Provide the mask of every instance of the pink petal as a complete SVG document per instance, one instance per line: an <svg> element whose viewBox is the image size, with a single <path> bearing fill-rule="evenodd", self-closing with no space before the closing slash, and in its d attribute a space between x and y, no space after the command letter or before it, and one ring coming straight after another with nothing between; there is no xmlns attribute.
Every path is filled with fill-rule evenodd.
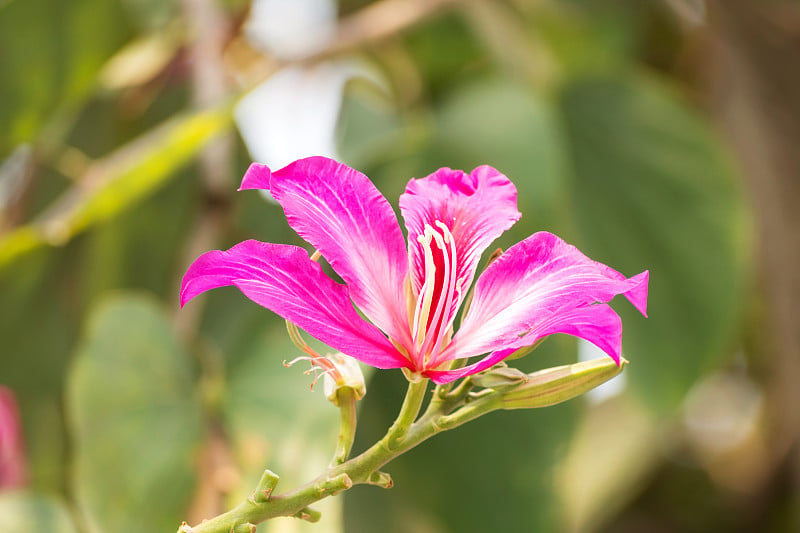
<svg viewBox="0 0 800 533"><path fill-rule="evenodd" d="M462 358L511 347L528 345L535 341L535 334L543 324L561 322L559 316L567 317L580 308L610 301L615 295L624 294L643 314L646 310L648 271L628 279L608 266L589 259L576 248L549 233L542 232L533 235L508 250L496 261L489 266L476 283L473 301L458 333L441 358ZM609 345L600 338L587 338L614 356Z"/></svg>
<svg viewBox="0 0 800 533"><path fill-rule="evenodd" d="M474 374L485 370L498 363L513 353L516 349L507 349L494 352L479 361L456 370L436 371L430 371L424 372L424 375L429 378L435 383L440 384L446 384L462 377Z"/></svg>
<svg viewBox="0 0 800 533"><path fill-rule="evenodd" d="M289 223L297 233L316 248L348 285L351 298L369 319L391 337L401 342L407 341L409 337L404 281L408 270L404 239L392 207L364 174L328 158L311 157L296 161L280 170L272 172L264 165L252 165L244 177L241 188L268 188L284 209Z"/></svg>
<svg viewBox="0 0 800 533"><path fill-rule="evenodd" d="M252 189L269 190L270 188L271 171L268 166L253 162L248 168L243 178L239 191Z"/></svg>
<svg viewBox="0 0 800 533"><path fill-rule="evenodd" d="M604 351L618 364L620 363L622 323L619 317L607 304L597 304L558 313L553 313L539 323L524 337L504 348L494 352L477 362L459 369L450 371L429 371L425 374L438 384L447 383L459 378L480 372L498 363L523 346L529 346L544 337L557 333L568 334L590 341Z"/></svg>
<svg viewBox="0 0 800 533"><path fill-rule="evenodd" d="M442 168L425 178L410 180L400 199L400 207L408 232L409 253L411 268L411 279L415 291L419 292L424 280L424 254L417 238L424 233L426 224L437 230L437 221L446 225L454 237L457 254L457 286L461 295L451 313L455 312L471 284L481 255L488 245L514 224L521 216L516 207L516 189L507 177L488 165L475 168L469 175L462 171Z"/></svg>
<svg viewBox="0 0 800 533"><path fill-rule="evenodd" d="M238 287L247 297L295 324L326 344L367 364L380 368L398 368L409 364L377 327L363 320L353 308L346 286L337 283L324 274L319 264L311 260L302 248L249 240L241 243L226 251L211 251L202 255L192 264L183 278L180 297L181 305L202 292L219 287L232 285Z"/></svg>

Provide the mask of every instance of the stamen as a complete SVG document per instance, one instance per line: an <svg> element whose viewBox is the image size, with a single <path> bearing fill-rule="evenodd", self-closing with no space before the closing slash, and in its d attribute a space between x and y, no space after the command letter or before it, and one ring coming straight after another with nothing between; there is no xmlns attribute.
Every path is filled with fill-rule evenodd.
<svg viewBox="0 0 800 533"><path fill-rule="evenodd" d="M418 352L425 339L430 309L435 288L435 274L436 268L431 247L432 233L432 229L427 224L423 235L418 236L417 240L422 245L425 256L425 260L424 281L420 291L420 295L417 302L412 329L414 333L414 342Z"/></svg>
<svg viewBox="0 0 800 533"><path fill-rule="evenodd" d="M423 234L417 237L424 255L424 267L423 282L415 306L412 328L416 357L422 360L416 362L425 368L432 365L431 359L437 359L438 351L447 341L454 317L453 308L460 297L461 289L458 285L456 247L454 238L447 225L438 220L434 222L437 229L426 223Z"/></svg>
<svg viewBox="0 0 800 533"><path fill-rule="evenodd" d="M308 374L317 369L321 369L323 374L329 374L337 381L341 381L342 377L335 365L327 358L320 355L304 341L296 325L287 320L286 325L290 338L297 348L309 355L298 357L288 362L284 361L283 363L286 368L290 367L297 362L306 360L310 362L312 368L303 373ZM317 373L311 386L312 390L321 375Z"/></svg>
<svg viewBox="0 0 800 533"><path fill-rule="evenodd" d="M437 304L432 319L429 320L430 327L433 327L440 322L442 314L442 310L444 302L444 299L440 293L437 299ZM440 234L431 232L436 245L442 253L443 257L445 256L444 249L445 249L444 240ZM442 285L439 291L443 290L446 282L450 273L449 270L449 265L445 258L443 262ZM434 272L435 275L438 272ZM428 277L426 272L426 278ZM426 340L430 340L427 337Z"/></svg>
<svg viewBox="0 0 800 533"><path fill-rule="evenodd" d="M434 346L430 353L435 355L439 352L442 342L455 319L455 315L452 311L454 305L461 293L461 287L457 287L457 269L458 265L456 253L455 240L448 227L438 219L435 223L441 229L443 237L444 243L449 244L449 254L444 252L445 260L445 276L444 280L446 287L442 286L445 293L445 298L440 298L440 302L445 313L448 313L447 322L440 325L439 333Z"/></svg>
<svg viewBox="0 0 800 533"><path fill-rule="evenodd" d="M283 365L288 368L301 361L309 361L311 367L303 372L305 375L314 374L314 379L309 387L312 390L320 378L327 374L332 376L335 381L342 381L342 377L338 370L332 362L326 358L318 355L313 356L300 356L290 361L283 360Z"/></svg>

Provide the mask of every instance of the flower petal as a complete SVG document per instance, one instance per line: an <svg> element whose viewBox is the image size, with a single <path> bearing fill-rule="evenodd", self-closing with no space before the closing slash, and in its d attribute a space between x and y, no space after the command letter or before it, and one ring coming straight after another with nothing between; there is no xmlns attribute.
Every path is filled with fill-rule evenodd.
<svg viewBox="0 0 800 533"><path fill-rule="evenodd" d="M462 377L480 372L500 362L520 348L534 343L546 336L558 333L567 334L581 338L593 343L605 352L618 364L620 363L622 323L619 317L610 306L603 304L596 304L559 313L554 313L540 323L525 336L509 346L494 352L477 362L459 369L448 371L429 371L424 374L440 385Z"/></svg>
<svg viewBox="0 0 800 533"><path fill-rule="evenodd" d="M550 233L540 232L515 245L489 266L476 283L473 301L460 329L441 359L467 357L495 350L528 345L535 341L535 333L546 323L557 323L562 315L566 317L580 308L610 301L615 295L623 294L644 314L646 310L648 271L629 279L607 266L589 259L578 250ZM586 338L600 346L600 338Z"/></svg>
<svg viewBox="0 0 800 533"><path fill-rule="evenodd" d="M408 268L403 236L391 206L365 175L333 160L322 157L311 157L296 161L280 170L272 172L263 165L252 165L244 177L241 189L268 188L284 209L289 223L297 233L316 248L344 280L350 290L350 297L369 319L391 337L403 343L409 339L409 332L404 283Z"/></svg>
<svg viewBox="0 0 800 533"><path fill-rule="evenodd" d="M497 351L476 362L461 368L453 370L439 371L429 371L422 373L436 384L445 384L465 376L472 375L487 369L501 361L513 353L516 349L506 349Z"/></svg>
<svg viewBox="0 0 800 533"><path fill-rule="evenodd" d="M297 325L319 340L367 364L380 368L395 368L408 366L409 362L376 327L362 319L352 306L347 287L337 283L323 273L321 266L309 258L307 252L299 247L266 243L250 240L241 243L226 251L213 251L203 254L190 266L182 281L180 300L181 306L198 294L214 288L231 285L238 287L247 297Z"/></svg>
<svg viewBox="0 0 800 533"><path fill-rule="evenodd" d="M400 207L408 232L408 242L411 271L411 280L416 293L420 291L425 279L425 253L417 238L424 234L426 225L436 230L438 222L445 224L454 238L457 255L457 289L460 295L451 314L455 313L472 282L481 255L488 245L514 224L520 217L516 204L516 189L509 179L492 167L482 166L473 170L469 175L462 171L442 168L425 178L410 180L399 201Z"/></svg>
<svg viewBox="0 0 800 533"><path fill-rule="evenodd" d="M254 162L250 165L245 174L239 189L239 191L252 189L269 190L270 186L271 172L270 168L266 165Z"/></svg>

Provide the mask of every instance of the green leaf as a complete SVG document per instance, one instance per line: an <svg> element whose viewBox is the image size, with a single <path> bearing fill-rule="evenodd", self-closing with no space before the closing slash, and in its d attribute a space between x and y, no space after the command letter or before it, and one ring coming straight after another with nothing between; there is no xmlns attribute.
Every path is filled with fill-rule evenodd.
<svg viewBox="0 0 800 533"><path fill-rule="evenodd" d="M649 319L640 318L632 308L621 301L617 307L624 319L624 354L630 361L629 382L652 409L667 413L676 408L691 385L726 351L741 311L748 255L747 214L731 163L699 116L661 84L640 77L627 79L598 79L575 82L564 89L561 100L574 175L572 191L582 250L595 259L606 263L628 275L650 269Z"/></svg>
<svg viewBox="0 0 800 533"><path fill-rule="evenodd" d="M568 166L560 130L558 111L554 104L540 93L523 85L501 77L494 77L471 82L456 89L436 111L430 124L407 123L402 131L394 136L396 144L405 144L404 149L396 147L372 158L371 168L365 169L386 196L395 201L411 177L423 177L443 166L470 171L477 166L487 164L493 166L508 176L518 189L518 205L524 217L500 241L500 245L508 245L542 229L555 230L563 224ZM392 138L384 131L372 131L373 137ZM347 121L352 110L345 108L343 121ZM343 153L354 154L355 148L348 148ZM354 140L346 136L343 141Z"/></svg>
<svg viewBox="0 0 800 533"><path fill-rule="evenodd" d="M520 210L524 216L513 231L521 239L541 229L552 229L557 222L560 209L563 205L565 175L567 170L564 149L559 133L556 110L551 102L530 88L501 78L476 82L461 89L445 102L438 114L435 142L440 164L469 171L477 166L487 164L495 167L510 178L518 189Z"/></svg>
<svg viewBox="0 0 800 533"><path fill-rule="evenodd" d="M193 492L194 468L202 436L202 421L189 358L176 342L167 318L155 303L142 296L121 294L102 301L91 313L85 337L78 350L68 378L68 414L74 436L74 486L77 501L91 531L172 531L180 520Z"/></svg>
<svg viewBox="0 0 800 533"><path fill-rule="evenodd" d="M70 516L63 503L53 498L32 492L20 491L0 493L0 531L7 533L25 533L39 531L50 533L73 533L77 532Z"/></svg>

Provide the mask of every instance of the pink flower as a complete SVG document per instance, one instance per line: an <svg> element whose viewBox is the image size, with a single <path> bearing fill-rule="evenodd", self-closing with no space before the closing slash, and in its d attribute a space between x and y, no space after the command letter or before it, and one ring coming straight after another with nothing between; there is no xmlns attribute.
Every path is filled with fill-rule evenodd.
<svg viewBox="0 0 800 533"><path fill-rule="evenodd" d="M516 207L516 189L506 176L486 165L467 173L443 167L424 179L411 179L399 201L408 235L407 245L391 206L364 174L328 158L315 157L299 160L276 172L256 162L249 167L240 189L267 189L283 208L290 225L324 257L345 283L341 284L328 277L301 247L247 240L226 251L206 252L191 265L182 281L181 306L199 293L217 287L235 285L250 299L294 323L329 346L377 368L404 368L443 383L487 369L522 347L530 346L545 336L563 332L595 343L618 363L621 349L621 319L606 303L621 293L642 313L646 314L648 271L629 278L589 258L551 233L538 232L508 249L478 277L469 309L456 332L453 324L472 284L483 250L521 217ZM481 360L456 370L448 370L453 360L484 355Z"/></svg>
<svg viewBox="0 0 800 533"><path fill-rule="evenodd" d="M21 487L25 485L27 477L27 465L24 451L19 413L13 392L6 387L0 385L0 490Z"/></svg>

